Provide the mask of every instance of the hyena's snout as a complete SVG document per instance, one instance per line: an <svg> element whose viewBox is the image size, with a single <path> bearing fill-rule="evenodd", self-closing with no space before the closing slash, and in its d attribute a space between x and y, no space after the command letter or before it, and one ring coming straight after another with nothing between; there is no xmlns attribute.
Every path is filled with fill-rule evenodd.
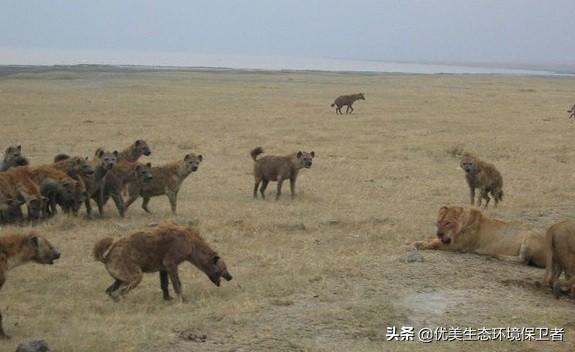
<svg viewBox="0 0 575 352"><path fill-rule="evenodd" d="M54 249L53 251L52 260L56 260L60 258L61 257L61 253L58 250Z"/></svg>
<svg viewBox="0 0 575 352"><path fill-rule="evenodd" d="M233 277L227 272L226 272L222 274L222 277L227 281L231 281Z"/></svg>

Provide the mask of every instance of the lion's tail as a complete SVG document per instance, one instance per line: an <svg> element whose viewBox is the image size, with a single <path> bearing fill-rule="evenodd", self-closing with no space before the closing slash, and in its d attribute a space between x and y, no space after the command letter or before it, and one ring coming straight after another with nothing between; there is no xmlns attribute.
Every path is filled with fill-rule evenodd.
<svg viewBox="0 0 575 352"><path fill-rule="evenodd" d="M251 150L250 154L253 160L256 161L257 156L263 153L264 153L264 151L262 147L257 147L252 150Z"/></svg>
<svg viewBox="0 0 575 352"><path fill-rule="evenodd" d="M94 246L93 251L93 255L96 260L105 263L106 255L108 251L113 244L115 239L108 237L98 241Z"/></svg>

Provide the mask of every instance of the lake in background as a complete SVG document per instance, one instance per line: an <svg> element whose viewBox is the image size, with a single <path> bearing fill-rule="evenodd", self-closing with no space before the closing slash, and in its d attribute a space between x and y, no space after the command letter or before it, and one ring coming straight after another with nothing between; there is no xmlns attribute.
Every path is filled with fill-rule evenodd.
<svg viewBox="0 0 575 352"><path fill-rule="evenodd" d="M216 68L257 70L304 70L327 71L374 72L401 73L434 74L444 73L449 74L500 74L523 75L574 75L547 69L533 69L511 68L507 64L505 68L471 65L402 63L378 61L325 58L288 57L276 56L240 56L218 55L201 55L182 53L143 53L131 52L101 51L61 50L37 49L14 49L0 48L0 65L76 65L80 64L165 67Z"/></svg>

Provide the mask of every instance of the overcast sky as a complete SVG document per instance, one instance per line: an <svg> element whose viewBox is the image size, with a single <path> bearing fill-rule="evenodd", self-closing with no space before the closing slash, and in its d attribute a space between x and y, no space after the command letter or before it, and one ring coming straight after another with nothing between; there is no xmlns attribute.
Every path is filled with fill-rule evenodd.
<svg viewBox="0 0 575 352"><path fill-rule="evenodd" d="M182 52L195 54L289 56L418 61L540 63L575 63L575 0L350 0L344 1L312 0L31 0L0 0L0 48L74 49L161 52Z"/></svg>

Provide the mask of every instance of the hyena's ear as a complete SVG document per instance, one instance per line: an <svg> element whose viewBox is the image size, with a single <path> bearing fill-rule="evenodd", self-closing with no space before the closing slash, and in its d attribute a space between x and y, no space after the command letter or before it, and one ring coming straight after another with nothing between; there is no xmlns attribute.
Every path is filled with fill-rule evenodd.
<svg viewBox="0 0 575 352"><path fill-rule="evenodd" d="M216 256L213 257L213 264L217 264L217 263L220 259L220 257L216 255Z"/></svg>
<svg viewBox="0 0 575 352"><path fill-rule="evenodd" d="M95 156L99 158L101 158L104 153L104 151L101 147L97 149L95 153Z"/></svg>
<svg viewBox="0 0 575 352"><path fill-rule="evenodd" d="M150 168L151 168L151 162L147 162L149 163L146 163L146 166Z"/></svg>
<svg viewBox="0 0 575 352"><path fill-rule="evenodd" d="M89 158L87 157L85 157L85 159L87 162Z"/></svg>
<svg viewBox="0 0 575 352"><path fill-rule="evenodd" d="M141 145L144 141L140 139L138 140L136 140L135 145L137 146Z"/></svg>
<svg viewBox="0 0 575 352"><path fill-rule="evenodd" d="M315 156L315 155L314 151L311 151L310 154L313 159Z"/></svg>
<svg viewBox="0 0 575 352"><path fill-rule="evenodd" d="M298 159L302 157L301 156L304 154L300 151L298 151L297 155L296 155Z"/></svg>
<svg viewBox="0 0 575 352"><path fill-rule="evenodd" d="M120 153L116 150L114 150L113 153L113 155L117 157L119 154Z"/></svg>
<svg viewBox="0 0 575 352"><path fill-rule="evenodd" d="M21 145L17 145L16 149L17 148L20 152L22 148L22 146Z"/></svg>
<svg viewBox="0 0 575 352"><path fill-rule="evenodd" d="M199 156L197 157L200 162L204 161L203 160L203 156L200 154L201 155L197 155Z"/></svg>
<svg viewBox="0 0 575 352"><path fill-rule="evenodd" d="M39 246L39 240L37 236L36 235L32 235L32 236L28 238L28 243L32 248L37 249Z"/></svg>

